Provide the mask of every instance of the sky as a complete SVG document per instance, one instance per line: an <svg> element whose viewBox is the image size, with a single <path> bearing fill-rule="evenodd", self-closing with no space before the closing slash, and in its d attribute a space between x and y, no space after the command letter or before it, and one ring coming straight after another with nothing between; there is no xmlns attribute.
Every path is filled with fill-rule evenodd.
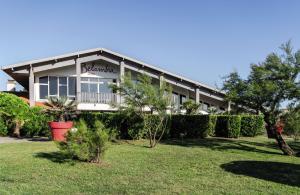
<svg viewBox="0 0 300 195"><path fill-rule="evenodd" d="M300 49L300 1L293 0L194 0L179 1L175 0L109 0L105 1L79 0L50 0L46 1L34 0L19 1L9 0L0 0L0 66L87 49L103 47L189 78L213 86L222 87L222 77L233 71L238 71L244 78L249 74L249 64L261 62L270 52L279 52L278 47L290 39L295 49ZM8 77L2 70L0 76L0 90L5 90Z"/></svg>

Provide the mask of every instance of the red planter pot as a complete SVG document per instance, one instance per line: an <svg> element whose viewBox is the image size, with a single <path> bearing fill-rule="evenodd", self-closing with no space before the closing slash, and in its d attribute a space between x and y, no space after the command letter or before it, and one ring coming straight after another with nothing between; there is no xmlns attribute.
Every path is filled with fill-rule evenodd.
<svg viewBox="0 0 300 195"><path fill-rule="evenodd" d="M72 121L68 121L66 122L49 122L49 125L51 129L51 132L53 141L64 141L66 140L65 136L68 131L73 127L73 123Z"/></svg>

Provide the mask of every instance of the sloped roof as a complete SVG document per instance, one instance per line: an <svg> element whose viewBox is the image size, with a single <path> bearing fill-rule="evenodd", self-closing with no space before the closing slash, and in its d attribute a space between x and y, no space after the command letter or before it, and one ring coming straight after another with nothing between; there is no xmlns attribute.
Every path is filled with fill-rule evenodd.
<svg viewBox="0 0 300 195"><path fill-rule="evenodd" d="M1 67L2 70L13 69L19 67L32 65L47 62L49 62L61 60L66 58L70 58L74 57L75 58L92 53L103 52L113 55L120 58L124 60L127 60L157 71L170 76L175 77L181 80L189 82L195 84L196 86L203 87L205 88L221 94L224 95L225 93L218 89L207 85L197 81L189 79L185 77L170 72L162 69L156 66L148 64L144 62L138 60L121 54L104 48L93 48L95 49L84 50L76 52L59 55L51 57L44 58L33 60L23 62L14 64L6 65Z"/></svg>

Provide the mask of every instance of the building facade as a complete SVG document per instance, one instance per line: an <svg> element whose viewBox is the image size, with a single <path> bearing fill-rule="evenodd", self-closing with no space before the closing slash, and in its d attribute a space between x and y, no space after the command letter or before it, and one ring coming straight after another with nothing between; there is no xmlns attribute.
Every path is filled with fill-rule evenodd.
<svg viewBox="0 0 300 195"><path fill-rule="evenodd" d="M66 96L70 99L78 101L78 110L113 111L116 109L110 105L113 103L120 103L122 99L119 94L115 93L110 89L109 85L114 84L118 85L126 72L130 72L133 79L137 79L138 74L146 74L152 78L153 85L159 86L162 81L166 81L172 88L172 99L175 107L180 108L183 102L189 99L202 104L201 109L205 112L211 107L224 111L230 109L230 105L224 100L224 93L214 88L201 83L172 73L159 68L103 48L98 48L94 49L72 53L15 64L2 66L2 70L5 72L28 91L30 105L33 106L37 103L44 102L50 97Z"/></svg>

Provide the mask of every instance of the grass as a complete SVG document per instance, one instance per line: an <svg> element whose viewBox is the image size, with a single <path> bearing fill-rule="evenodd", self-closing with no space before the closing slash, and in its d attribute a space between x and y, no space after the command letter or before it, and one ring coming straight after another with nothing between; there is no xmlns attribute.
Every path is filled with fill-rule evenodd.
<svg viewBox="0 0 300 195"><path fill-rule="evenodd" d="M0 194L175 194L285 194L296 194L300 192L300 158L284 156L276 147L275 143L263 137L256 138L242 138L238 140L233 140L210 138L203 140L191 140L182 142L174 140L163 143L152 149L146 147L149 142L143 141L114 143L110 145L105 157L105 163L101 165L67 161L58 151L54 142L40 142L5 144L0 144ZM293 146L300 151L300 144Z"/></svg>

